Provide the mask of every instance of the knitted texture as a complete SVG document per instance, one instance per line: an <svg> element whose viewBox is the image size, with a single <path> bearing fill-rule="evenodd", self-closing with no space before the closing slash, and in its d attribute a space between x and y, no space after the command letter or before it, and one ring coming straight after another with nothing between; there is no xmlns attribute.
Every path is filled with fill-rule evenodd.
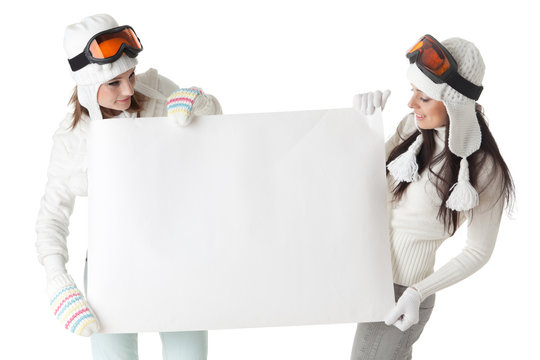
<svg viewBox="0 0 540 360"><path fill-rule="evenodd" d="M458 68L458 73L464 78L476 85L481 86L485 71L485 65L482 57L479 51L474 44L466 40L458 38L451 38L441 42L441 43L450 53L456 61ZM445 83L439 84L435 83L419 70L417 64L411 64L408 69L407 76L412 83L430 97L439 101L455 103L470 103L475 101L461 94Z"/></svg>
<svg viewBox="0 0 540 360"><path fill-rule="evenodd" d="M191 115L194 105L196 99L199 95L203 94L202 90L193 87L191 88L183 88L179 89L171 94L168 98L167 103L167 111L169 116L174 118L180 126L184 126L189 124Z"/></svg>
<svg viewBox="0 0 540 360"><path fill-rule="evenodd" d="M463 39L457 38L452 38L442 41L442 45L450 52L456 61L458 66L458 73L463 77L474 84L480 86L482 83L485 71L485 65L482 57L476 46L472 43ZM449 86L447 86L442 96L445 101L452 102L467 102L467 98Z"/></svg>
<svg viewBox="0 0 540 360"><path fill-rule="evenodd" d="M477 206L479 202L479 195L470 182L469 175L469 167L466 159L462 159L460 165L458 180L458 182L453 185L451 193L446 203L447 207L457 211L468 210Z"/></svg>
<svg viewBox="0 0 540 360"><path fill-rule="evenodd" d="M102 119L101 111L97 101L97 93L100 85L133 68L135 68L138 62L136 58L132 58L124 55L112 63L104 64L98 64L92 63L75 72L70 70L72 77L77 85L79 102L88 110L91 119ZM116 20L109 15L105 14L99 14L83 18L79 23L77 23L67 26L64 33L64 49L69 60L83 52L90 39L95 35L101 32L118 26Z"/></svg>
<svg viewBox="0 0 540 360"><path fill-rule="evenodd" d="M462 170L468 174L468 165L465 159L480 148L482 136L476 115L475 100L468 98L445 83L437 84L430 79L419 69L417 64L411 64L408 69L407 76L410 82L431 98L444 103L449 119L449 148L452 153L462 158L461 167L466 166L467 170ZM476 85L481 85L485 71L485 65L479 51L473 43L459 38L453 38L440 42L450 52L456 61L458 68L458 73L464 78ZM453 187L451 196L452 200L446 203L447 207L457 211L470 209L478 202L473 200L478 197L475 189L471 186L467 175Z"/></svg>
<svg viewBox="0 0 540 360"><path fill-rule="evenodd" d="M423 143L423 135L419 134L413 143L409 146L408 150L399 156L389 163L387 167L390 173L394 178L396 180L400 182L410 182L417 181L419 177L418 170L418 166L416 158L420 151L421 147Z"/></svg>
<svg viewBox="0 0 540 360"><path fill-rule="evenodd" d="M481 171L477 180L478 188L485 189L480 194L478 206L471 212L461 214L458 226L465 227L467 241L461 252L447 263L436 264L436 253L450 235L444 228L444 224L437 216L441 199L433 182L431 173L428 169L420 173L420 179L409 184L407 191L400 201L392 202L389 207L390 232L389 232L393 277L394 283L406 286L416 286L423 299L469 276L488 261L495 245L501 217L504 207L504 200L500 199L500 193L502 178L498 176L494 178L490 168ZM391 149L401 142L404 136L414 130L414 117L404 119L391 139ZM446 127L434 129L435 148L433 156L438 156L445 150ZM440 162L432 166L434 172L439 173L444 164ZM395 182L388 181L388 193L391 198Z"/></svg>
<svg viewBox="0 0 540 360"><path fill-rule="evenodd" d="M129 70L136 67L138 63L137 58L133 58L123 55L119 59L112 63L106 64L90 64L75 72L71 72L72 77L78 86L89 86L104 83Z"/></svg>
<svg viewBox="0 0 540 360"><path fill-rule="evenodd" d="M411 64L408 69L407 76L412 83L429 97L444 103L449 117L449 148L452 153L463 158L468 156L480 148L481 138L481 133L476 116L475 105L475 101L466 97L455 90L445 83L440 84L436 84L424 74L420 70L416 64ZM458 66L458 73L466 79L477 85L481 85L485 70L485 66L479 51L472 43L462 39L456 38L452 38L441 42L452 55L456 61Z"/></svg>
<svg viewBox="0 0 540 360"><path fill-rule="evenodd" d="M167 102L167 109L168 113L172 114L177 113L183 113L187 115L191 114L192 109L195 98L200 95L202 91L195 88L189 88L185 89L180 89L171 94Z"/></svg>
<svg viewBox="0 0 540 360"><path fill-rule="evenodd" d="M114 18L107 14L99 14L83 18L81 22L70 25L65 29L64 36L64 49L68 59L70 59L82 53L91 38L98 33L119 26ZM100 65L98 64L90 64L79 70L71 73L77 85L87 85L105 82L130 69L137 65L137 59L123 56L113 63Z"/></svg>
<svg viewBox="0 0 540 360"><path fill-rule="evenodd" d="M51 294L50 305L56 318L61 322L66 329L78 335L88 336L97 331L98 327L97 319L92 313L83 296L74 283L72 278L68 274L63 274L54 279L50 285L54 288L59 288Z"/></svg>

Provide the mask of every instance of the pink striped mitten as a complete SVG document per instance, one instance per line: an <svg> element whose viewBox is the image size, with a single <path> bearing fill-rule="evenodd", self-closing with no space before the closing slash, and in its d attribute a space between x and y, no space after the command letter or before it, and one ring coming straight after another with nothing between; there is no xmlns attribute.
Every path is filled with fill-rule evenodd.
<svg viewBox="0 0 540 360"><path fill-rule="evenodd" d="M99 330L99 324L97 319L88 305L84 297L75 284L71 276L66 273L61 275L57 276L48 283L48 290L50 301L50 305L56 318L61 322L66 329L78 335L87 336L91 335Z"/></svg>
<svg viewBox="0 0 540 360"><path fill-rule="evenodd" d="M168 116L173 118L179 126L188 126L192 119L192 112L194 105L195 101L199 95L203 94L202 90L194 87L190 88L182 88L177 90L171 94L168 98L167 102L167 106Z"/></svg>

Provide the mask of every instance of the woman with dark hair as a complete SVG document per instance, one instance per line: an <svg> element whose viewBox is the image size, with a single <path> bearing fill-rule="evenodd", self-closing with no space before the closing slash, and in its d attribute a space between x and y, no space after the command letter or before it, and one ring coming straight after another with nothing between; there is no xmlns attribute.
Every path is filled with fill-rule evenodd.
<svg viewBox="0 0 540 360"><path fill-rule="evenodd" d="M158 117L169 116L180 126L188 125L194 115L221 114L221 108L218 100L196 88L180 89L170 80L162 76L153 68L136 76L137 55L144 49L133 28L127 25L121 26L110 16L105 13L83 18L81 22L67 26L64 36L64 46L76 88L70 102L74 108L61 123L53 138L54 142L48 170L48 181L43 195L36 225L38 259L45 268L50 305L54 314L66 329L78 335L91 336L93 359L138 359L137 334L109 334L99 333L99 314L94 313L73 279L68 273L65 265L69 257L66 239L69 233L69 221L77 196L87 196L87 133L90 122L113 118ZM163 348L163 358L207 359L207 331L202 331L160 332Z"/></svg>
<svg viewBox="0 0 540 360"><path fill-rule="evenodd" d="M389 218L391 249L396 306L382 323L358 323L351 359L412 359L412 345L419 337L433 310L436 292L466 278L485 264L492 254L504 208L511 208L514 196L514 186L509 170L487 125L481 106L476 103L481 93L485 66L479 51L473 43L455 37L440 43L430 35L426 35L407 52L410 63L407 74L413 93L408 105L414 111L402 120L395 134L386 142L386 158L389 199ZM434 271L436 251L445 240L453 235L466 220L468 221L467 242L465 248L446 264ZM376 92L357 95L354 100L356 107L365 114L371 114L378 108L383 109L389 93Z"/></svg>

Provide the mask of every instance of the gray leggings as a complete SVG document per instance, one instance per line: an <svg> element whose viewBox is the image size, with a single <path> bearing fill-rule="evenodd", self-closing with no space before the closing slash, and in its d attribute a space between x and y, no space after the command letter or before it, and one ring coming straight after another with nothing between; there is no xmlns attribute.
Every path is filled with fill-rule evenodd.
<svg viewBox="0 0 540 360"><path fill-rule="evenodd" d="M431 295L421 303L419 315L420 321L404 332L398 329L394 326L387 326L384 322L358 323L351 356L351 360L401 360L412 359L412 346L419 338L432 312L435 301L435 295ZM396 302L407 287L395 284L394 283L395 297Z"/></svg>

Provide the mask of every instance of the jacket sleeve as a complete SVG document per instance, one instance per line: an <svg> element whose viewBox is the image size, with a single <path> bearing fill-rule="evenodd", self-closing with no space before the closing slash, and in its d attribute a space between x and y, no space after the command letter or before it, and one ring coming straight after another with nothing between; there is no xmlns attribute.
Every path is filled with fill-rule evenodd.
<svg viewBox="0 0 540 360"><path fill-rule="evenodd" d="M66 121L63 122L60 128L53 137L53 143L47 175L48 179L46 185L44 194L41 201L36 224L36 231L37 235L36 246L39 260L43 265L43 258L52 254L61 254L67 262L68 258L68 252L66 243L66 239L69 233L68 229L70 216L72 213L75 201L75 195L70 186L70 179L72 179L74 170L69 150L69 135L65 128Z"/></svg>
<svg viewBox="0 0 540 360"><path fill-rule="evenodd" d="M494 249L503 211L505 206L505 201L503 196L502 177L492 165L487 165L488 169L481 174L478 189L480 189L479 196L479 205L469 213L462 213L468 218L467 237L465 246L459 254L428 277L415 285L421 295L422 300L434 293L460 281L471 275L488 262Z"/></svg>
<svg viewBox="0 0 540 360"><path fill-rule="evenodd" d="M203 95L197 97L194 102L193 107L193 115L197 116L210 115L218 115L222 114L222 109L220 104L216 98L212 95L205 93L201 94Z"/></svg>

